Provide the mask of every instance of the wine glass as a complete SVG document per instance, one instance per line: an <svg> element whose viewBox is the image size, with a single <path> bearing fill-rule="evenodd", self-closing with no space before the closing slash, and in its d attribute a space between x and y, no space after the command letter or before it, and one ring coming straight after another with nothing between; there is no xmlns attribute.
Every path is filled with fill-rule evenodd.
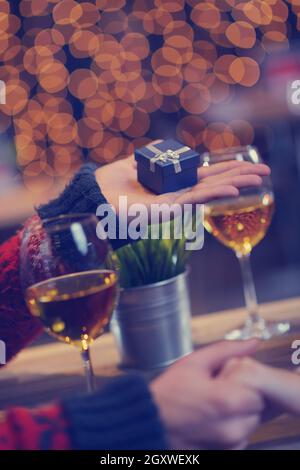
<svg viewBox="0 0 300 470"><path fill-rule="evenodd" d="M26 302L31 313L40 319L47 333L62 341L75 346L80 350L84 365L88 391L94 391L94 375L90 357L89 347L95 338L102 334L109 321L115 305L118 291L117 282L117 267L116 258L108 241L98 234L103 233L99 220L92 214L74 214L61 216L45 220L35 217L28 222L24 229L20 253L20 270L21 280Z"/></svg>
<svg viewBox="0 0 300 470"><path fill-rule="evenodd" d="M248 315L245 325L228 333L225 337L232 340L253 338L268 339L273 336L282 334L288 331L290 325L285 322L267 322L259 315L255 287L250 262L250 255L253 248L264 238L272 219L274 211L274 196L270 177L263 177L262 186L241 188L239 197L231 197L218 199L206 204L204 214L204 224L206 229L223 244L234 251L239 261L242 274L245 299ZM203 166L208 166L219 162L233 160L256 163L263 162L258 151L254 146L244 146L246 147L230 148L210 153L204 153L201 158Z"/></svg>

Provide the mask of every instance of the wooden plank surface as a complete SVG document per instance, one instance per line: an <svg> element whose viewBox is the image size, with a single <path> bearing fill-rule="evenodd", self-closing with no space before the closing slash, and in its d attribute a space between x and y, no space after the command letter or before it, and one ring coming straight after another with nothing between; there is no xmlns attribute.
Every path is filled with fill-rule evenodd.
<svg viewBox="0 0 300 470"><path fill-rule="evenodd" d="M28 348L2 370L0 376L0 409L13 405L21 405L32 406L79 392L84 391L85 387L80 357L76 350L68 345L54 342L54 343ZM300 297L283 301L262 305L261 312L266 319L281 320L290 320L292 328L289 334L262 342L256 356L260 360L273 366L285 368L293 368L291 361L292 350L291 345L294 339L300 339ZM225 332L240 325L244 321L246 313L244 309L236 309L192 318L193 335L195 346L200 348L204 345L223 338ZM286 445L300 448L300 417L283 415L263 424L252 438L252 445L261 448L275 448ZM101 381L122 372L118 367L119 358L112 335L106 334L95 342L91 349L95 372Z"/></svg>

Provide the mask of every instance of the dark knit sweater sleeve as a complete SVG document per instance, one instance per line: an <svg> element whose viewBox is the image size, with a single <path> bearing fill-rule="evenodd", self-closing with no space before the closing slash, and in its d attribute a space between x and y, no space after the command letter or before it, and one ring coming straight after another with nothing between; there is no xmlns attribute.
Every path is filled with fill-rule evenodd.
<svg viewBox="0 0 300 470"><path fill-rule="evenodd" d="M43 219L54 217L64 214L75 213L91 213L95 214L96 210L99 205L107 202L96 181L94 173L97 167L93 164L84 164L69 183L60 196L41 206L37 209L38 215Z"/></svg>
<svg viewBox="0 0 300 470"><path fill-rule="evenodd" d="M148 388L142 377L134 374L110 379L110 383L105 385L93 395L86 395L68 399L63 402L46 405L33 410L20 407L13 407L0 415L0 450L66 450L70 449L81 450L159 450L167 448L162 424Z"/></svg>
<svg viewBox="0 0 300 470"><path fill-rule="evenodd" d="M100 205L105 204L109 207L109 201L107 201L100 188L96 180L95 175L96 165L91 163L85 163L80 169L68 185L57 198L37 208L37 213L41 219L45 219L55 217L66 214L89 213L96 215L97 209ZM130 238L120 239L117 238L119 223L117 215L116 217L116 224L117 228L116 233L116 239L109 239L113 249L116 249L131 242Z"/></svg>
<svg viewBox="0 0 300 470"><path fill-rule="evenodd" d="M25 303L20 281L19 266L19 256L22 231L0 246L0 340L4 341L6 346L6 363L27 344L31 341L43 330L40 322L30 314Z"/></svg>
<svg viewBox="0 0 300 470"><path fill-rule="evenodd" d="M164 431L158 412L146 383L142 377L136 374L130 374L111 379L110 383L104 385L100 391L93 395L73 398L62 403L67 419L71 424L70 432L72 447L78 449L97 450L162 450L167 448Z"/></svg>

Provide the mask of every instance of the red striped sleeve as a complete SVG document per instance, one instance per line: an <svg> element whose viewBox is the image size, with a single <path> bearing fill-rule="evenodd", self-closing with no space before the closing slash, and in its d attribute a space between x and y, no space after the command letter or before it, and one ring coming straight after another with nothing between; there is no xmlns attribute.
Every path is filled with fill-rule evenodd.
<svg viewBox="0 0 300 470"><path fill-rule="evenodd" d="M36 337L42 330L40 322L30 314L25 303L20 281L19 266L19 256L21 240L21 234L19 233L0 246L0 340L4 341L6 345L6 360L8 361L26 345Z"/></svg>
<svg viewBox="0 0 300 470"><path fill-rule="evenodd" d="M13 408L4 413L0 419L0 450L69 450L71 446L68 430L68 424L64 416L62 409L60 405L55 404L46 406L36 410L29 410L25 408Z"/></svg>

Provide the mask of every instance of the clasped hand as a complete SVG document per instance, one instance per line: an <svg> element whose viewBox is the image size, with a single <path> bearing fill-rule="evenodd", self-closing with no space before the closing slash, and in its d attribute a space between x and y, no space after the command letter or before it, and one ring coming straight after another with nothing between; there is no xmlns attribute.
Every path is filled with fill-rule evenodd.
<svg viewBox="0 0 300 470"><path fill-rule="evenodd" d="M289 412L300 414L300 377L295 373L269 367L249 357L256 349L258 345L257 339L244 342L222 342L207 347L195 352L179 361L152 383L151 388L155 400L159 408L161 417L166 429L171 449L197 449L201 448L228 449L242 449L247 446L249 438L259 425L267 406L271 403L278 414L283 410Z"/></svg>

